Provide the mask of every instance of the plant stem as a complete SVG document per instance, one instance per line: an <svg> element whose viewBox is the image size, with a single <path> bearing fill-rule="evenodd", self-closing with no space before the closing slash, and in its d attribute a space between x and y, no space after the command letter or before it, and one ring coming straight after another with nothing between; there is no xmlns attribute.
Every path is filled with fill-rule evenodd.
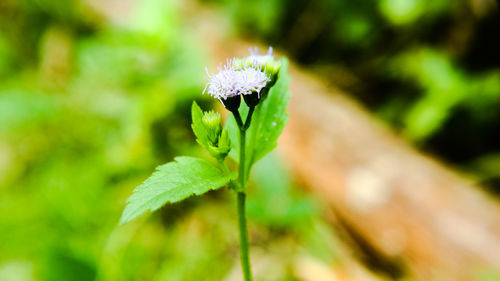
<svg viewBox="0 0 500 281"><path fill-rule="evenodd" d="M243 125L240 128L240 132L239 161L239 175L240 189L244 191L246 181L246 177L245 173L246 167L246 161L245 157L246 147L246 130Z"/></svg>
<svg viewBox="0 0 500 281"><path fill-rule="evenodd" d="M237 124L240 129L241 131L241 129L243 125L243 124L240 114L238 110L234 110L236 111L232 111L233 114L235 118Z"/></svg>
<svg viewBox="0 0 500 281"><path fill-rule="evenodd" d="M234 115L239 128L240 135L239 158L239 190L237 190L237 204L238 220L240 244L240 256L243 274L245 281L252 281L250 262L248 240L248 235L245 211L245 202L246 196L245 192L246 174L246 163L245 159L246 145L246 131L250 125L251 119L254 110L251 106L244 124L238 111L233 112Z"/></svg>
<svg viewBox="0 0 500 281"><path fill-rule="evenodd" d="M237 192L237 199L238 221L239 228L240 248L240 256L242 268L243 273L245 281L252 281L252 277L251 273L249 253L248 240L247 228L245 210L245 202L246 194L243 192Z"/></svg>
<svg viewBox="0 0 500 281"><path fill-rule="evenodd" d="M249 128L252 117L255 107L250 107L246 120L244 126L244 130L247 130Z"/></svg>

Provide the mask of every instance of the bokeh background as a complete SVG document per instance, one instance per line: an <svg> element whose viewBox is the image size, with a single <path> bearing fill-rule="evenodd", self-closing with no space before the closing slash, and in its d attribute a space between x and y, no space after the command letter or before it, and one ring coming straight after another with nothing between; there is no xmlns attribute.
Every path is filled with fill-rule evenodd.
<svg viewBox="0 0 500 281"><path fill-rule="evenodd" d="M297 65L326 84L335 86L362 105L373 119L383 123L406 142L473 180L495 201L500 192L500 27L499 6L494 0L288 0L221 1L169 0L1 0L0 5L0 281L52 280L239 280L238 244L234 201L230 193L222 190L161 209L156 213L120 227L117 223L127 197L156 167L178 155L207 156L196 144L190 129L190 105L194 99L206 109L218 105L202 94L206 64L214 71L213 57L235 56L221 48L216 56L207 46L245 43L274 47ZM414 280L393 266L367 259L357 262L332 223L330 211L323 200L306 189L280 154L273 154L257 165L252 175L248 209L254 268L259 280ZM500 280L497 270L488 270L477 275L474 280ZM347 264L359 275L343 274Z"/></svg>

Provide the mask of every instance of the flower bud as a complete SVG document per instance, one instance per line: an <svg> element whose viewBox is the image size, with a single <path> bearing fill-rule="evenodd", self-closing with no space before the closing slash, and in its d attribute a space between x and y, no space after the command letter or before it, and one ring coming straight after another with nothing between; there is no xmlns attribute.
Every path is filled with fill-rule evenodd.
<svg viewBox="0 0 500 281"><path fill-rule="evenodd" d="M221 117L219 113L212 111L207 111L209 112L204 112L204 114L202 118L202 122L206 130L207 134L208 141L213 145L217 145L219 136L220 135L222 130Z"/></svg>
<svg viewBox="0 0 500 281"><path fill-rule="evenodd" d="M228 132L226 129L222 129L222 131L219 137L219 139L217 149L217 155L223 160L229 153L232 147Z"/></svg>
<svg viewBox="0 0 500 281"><path fill-rule="evenodd" d="M197 138L197 142L208 150L211 155L216 158L222 160L226 157L231 149L231 144L228 135L227 130L223 129L222 126L221 117L219 113L213 111L203 112L196 102L193 102L192 109L192 129Z"/></svg>
<svg viewBox="0 0 500 281"><path fill-rule="evenodd" d="M273 51L272 47L270 47L267 54L263 55L259 55L257 48L251 49L250 50L251 55L247 57L234 61L236 67L246 67L250 66L259 69L267 74L272 79L266 84L272 86L275 82L281 66L281 61L276 59L272 53Z"/></svg>
<svg viewBox="0 0 500 281"><path fill-rule="evenodd" d="M276 82L280 69L281 65L281 61L273 59L267 61L265 65L265 72L270 75L270 81L266 86L267 88L271 88Z"/></svg>

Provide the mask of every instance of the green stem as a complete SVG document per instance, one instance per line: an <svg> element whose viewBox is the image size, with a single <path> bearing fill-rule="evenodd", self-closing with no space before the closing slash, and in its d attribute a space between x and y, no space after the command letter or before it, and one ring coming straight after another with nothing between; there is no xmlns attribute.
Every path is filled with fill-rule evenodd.
<svg viewBox="0 0 500 281"><path fill-rule="evenodd" d="M224 173L224 174L229 175L230 173L230 172L223 159L217 159L218 162L222 169ZM237 190L238 188L238 184L232 180L229 183L229 187L234 190Z"/></svg>
<svg viewBox="0 0 500 281"><path fill-rule="evenodd" d="M245 211L245 200L246 196L245 192L246 174L245 156L246 148L246 131L250 125L251 119L255 108L251 106L244 124L238 111L233 112L240 131L239 161L239 190L237 190L237 204L238 220L240 244L240 254L242 269L245 281L252 281L250 262L248 240L248 235Z"/></svg>
<svg viewBox="0 0 500 281"><path fill-rule="evenodd" d="M252 278L250 264L249 252L247 228L245 212L245 202L246 194L243 192L237 192L237 199L238 221L239 228L240 248L240 256L242 268L243 273L245 281L252 281Z"/></svg>
<svg viewBox="0 0 500 281"><path fill-rule="evenodd" d="M235 118L237 124L240 129L241 131L241 129L243 125L243 124L240 114L238 110L234 110L236 111L232 111L233 114Z"/></svg>
<svg viewBox="0 0 500 281"><path fill-rule="evenodd" d="M239 176L240 186L241 190L244 190L245 186L246 178L245 172L246 164L245 158L246 146L246 130L243 126L241 127L240 128L240 143L239 150L240 148L239 155Z"/></svg>
<svg viewBox="0 0 500 281"><path fill-rule="evenodd" d="M247 130L249 128L252 117L255 107L250 107L246 120L244 126L244 130Z"/></svg>
<svg viewBox="0 0 500 281"><path fill-rule="evenodd" d="M217 160L219 164L221 167L221 168L226 175L230 173L229 170L224 161L224 159L218 158Z"/></svg>

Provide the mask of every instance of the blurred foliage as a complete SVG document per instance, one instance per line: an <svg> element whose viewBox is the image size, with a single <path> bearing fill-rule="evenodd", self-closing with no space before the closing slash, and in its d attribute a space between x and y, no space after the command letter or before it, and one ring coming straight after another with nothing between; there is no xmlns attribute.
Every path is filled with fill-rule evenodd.
<svg viewBox="0 0 500 281"><path fill-rule="evenodd" d="M202 42L197 42L185 15L199 17L193 7L198 2L173 0L116 1L77 0L1 0L0 5L0 242L0 281L44 280L230 280L233 271L239 277L236 223L233 198L223 191L210 193L209 200L190 199L182 203L167 207L156 215L116 228L127 195L159 165L178 155L205 155L195 143L190 127L190 106L194 98L206 109L211 105L202 95L205 60ZM499 91L500 39L496 34L499 23L498 8L492 1L390 0L377 1L305 0L270 0L236 1L211 1L210 6L228 15L237 31L278 47L358 98L381 117L416 143L465 168L498 189L500 185L500 130ZM270 156L256 165L251 184L248 209L255 256L262 257L265 280L295 280L293 265L297 256L311 256L327 264L339 261L339 246L321 218L321 204L295 189L289 173L276 156ZM487 273L482 279L491 280L496 275Z"/></svg>
<svg viewBox="0 0 500 281"><path fill-rule="evenodd" d="M168 207L158 214L121 227L117 227L120 214L131 191L159 165L178 155L205 155L196 144L190 128L190 107L194 98L207 109L211 103L202 95L205 60L202 47L190 31L181 15L183 1L148 0L127 2L122 10L109 9L99 1L6 0L0 2L0 239L0 281L49 280L221 280L238 269L238 240L233 198L219 192L212 192L208 200L191 199L186 202ZM260 255L272 257L272 263L284 269L268 275L293 281L293 274L290 264L294 262L294 253L305 252L327 262L332 261L333 250L313 240L319 235L325 243L332 244L329 231L324 228L312 201L294 193L288 175L280 174L287 181L255 179L266 188L253 194L253 217L258 223L249 227L261 239L283 241ZM277 214L258 204L276 199L276 195L288 198ZM282 234L275 236L265 228L277 222ZM273 271L272 266L264 270L269 273ZM279 167L279 160L272 164ZM278 184L274 191L271 184Z"/></svg>
<svg viewBox="0 0 500 281"><path fill-rule="evenodd" d="M233 17L237 30L248 36L260 39L284 50L293 57L357 98L414 143L470 173L500 192L500 165L491 166L477 165L483 159L500 152L500 62L500 37L494 36L500 23L500 9L498 2L486 0L392 0L370 1L319 0L315 1L299 0L257 0L253 1L237 1L237 6L230 1L219 1ZM255 10L278 6L281 8L260 13Z"/></svg>
<svg viewBox="0 0 500 281"><path fill-rule="evenodd" d="M171 7L156 5L155 1L142 1L126 27L100 20L77 6L84 4L74 1L2 1L0 17L2 28L0 35L0 233L0 280L94 280L103 270L99 266L102 248L106 245L109 234L115 227L126 196L155 166L181 151L194 153L189 125L189 107L194 96L199 96L203 72L202 58L189 37L182 29L182 22L174 17L163 18L164 12L173 12ZM119 267L132 269L123 279L131 279L135 273L133 269L142 268L140 257L159 251L138 247L141 254ZM156 18L148 11L141 15L142 9L157 10Z"/></svg>
<svg viewBox="0 0 500 281"><path fill-rule="evenodd" d="M500 272L499 272L495 270L482 270L478 275L480 281L492 281L499 280L500 278Z"/></svg>

